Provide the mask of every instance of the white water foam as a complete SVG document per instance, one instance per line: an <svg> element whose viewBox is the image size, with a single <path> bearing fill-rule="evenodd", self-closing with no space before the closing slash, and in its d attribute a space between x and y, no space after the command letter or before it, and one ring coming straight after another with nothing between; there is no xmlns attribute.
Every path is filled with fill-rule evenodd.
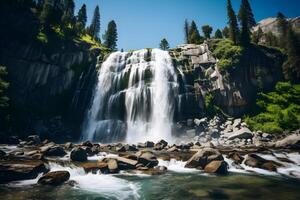
<svg viewBox="0 0 300 200"><path fill-rule="evenodd" d="M157 165L161 166L165 166L170 171L172 171L180 173L186 173L199 172L200 170L190 168L186 168L184 167L186 163L187 162L181 161L179 161L175 159L170 159L170 161L167 161L159 159L158 158L159 164Z"/></svg>

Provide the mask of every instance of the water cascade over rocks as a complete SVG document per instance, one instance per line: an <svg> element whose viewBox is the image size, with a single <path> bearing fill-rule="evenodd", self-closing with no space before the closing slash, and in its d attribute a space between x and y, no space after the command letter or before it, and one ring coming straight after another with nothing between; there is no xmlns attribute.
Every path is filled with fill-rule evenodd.
<svg viewBox="0 0 300 200"><path fill-rule="evenodd" d="M95 90L92 104L88 112L83 128L83 135L82 139L87 140L106 142L119 141L125 141L130 143L147 141L148 140L156 141L163 139L172 141L171 130L176 102L178 98L178 87L177 76L173 67L171 58L168 52L157 49L144 49L139 51L129 52L113 52L100 67L98 77L98 82Z"/></svg>

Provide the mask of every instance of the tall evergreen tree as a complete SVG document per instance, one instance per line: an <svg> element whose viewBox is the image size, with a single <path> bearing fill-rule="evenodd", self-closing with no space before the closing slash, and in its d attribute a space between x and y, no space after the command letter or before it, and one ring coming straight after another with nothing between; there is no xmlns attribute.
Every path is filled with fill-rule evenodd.
<svg viewBox="0 0 300 200"><path fill-rule="evenodd" d="M249 46L250 42L250 24L254 22L250 22L249 19L252 17L253 19L253 15L251 12L252 16L250 17L249 9L248 6L250 6L248 0L242 0L239 12L239 19L241 26L241 44L245 47Z"/></svg>
<svg viewBox="0 0 300 200"><path fill-rule="evenodd" d="M189 42L189 23L187 19L186 18L184 25L184 29L185 39L185 43L188 44Z"/></svg>
<svg viewBox="0 0 300 200"><path fill-rule="evenodd" d="M203 27L202 25L202 31L204 34L205 38L208 38L209 39L211 34L213 30L213 28L212 27L208 25L204 25Z"/></svg>
<svg viewBox="0 0 300 200"><path fill-rule="evenodd" d="M239 30L236 16L234 11L232 7L231 0L227 0L227 9L228 19L229 31L229 35L230 39L235 43L233 44L238 44L238 42Z"/></svg>
<svg viewBox="0 0 300 200"><path fill-rule="evenodd" d="M168 50L169 48L169 43L168 42L164 37L161 41L159 47L160 45L160 49L164 50Z"/></svg>
<svg viewBox="0 0 300 200"><path fill-rule="evenodd" d="M191 24L189 31L189 43L196 44L200 44L202 41L202 37L201 37L196 24L195 21L192 21Z"/></svg>
<svg viewBox="0 0 300 200"><path fill-rule="evenodd" d="M42 11L40 15L40 19L46 33L49 32L52 25L60 25L61 23L61 18L63 14L63 4L61 0L44 0L43 3L43 7Z"/></svg>
<svg viewBox="0 0 300 200"><path fill-rule="evenodd" d="M217 29L215 33L215 36L214 37L218 39L224 38L223 37L222 33L220 29Z"/></svg>
<svg viewBox="0 0 300 200"><path fill-rule="evenodd" d="M117 51L117 43L118 37L117 32L117 28L116 24L114 20L113 20L109 22L108 27L104 35L104 37L105 43L104 41L105 46L106 46L111 49L115 51L116 49Z"/></svg>
<svg viewBox="0 0 300 200"><path fill-rule="evenodd" d="M238 15L239 20L241 21L243 13L241 12L244 12L247 17L248 27L251 28L256 25L256 23L253 12L252 11L250 4L248 0L242 0L241 5L242 8L243 6L243 9L240 9Z"/></svg>
<svg viewBox="0 0 300 200"><path fill-rule="evenodd" d="M100 13L99 6L97 5L94 11L94 13L91 24L89 28L89 31L92 37L96 39L100 39L98 37L100 30Z"/></svg>
<svg viewBox="0 0 300 200"><path fill-rule="evenodd" d="M84 27L86 26L87 18L86 6L84 3L81 8L79 10L77 16L77 22L82 24L83 28Z"/></svg>
<svg viewBox="0 0 300 200"><path fill-rule="evenodd" d="M252 41L257 44L259 43L264 35L264 34L261 28L259 27L257 31L253 32L252 37Z"/></svg>
<svg viewBox="0 0 300 200"><path fill-rule="evenodd" d="M224 27L223 31L222 29L222 34L224 38L229 38L229 29L226 25L226 27Z"/></svg>
<svg viewBox="0 0 300 200"><path fill-rule="evenodd" d="M62 17L62 20L65 24L67 27L70 23L70 25L74 25L75 23L74 11L75 9L75 4L73 0L64 0L64 13Z"/></svg>
<svg viewBox="0 0 300 200"><path fill-rule="evenodd" d="M288 41L287 42L287 37L289 29L289 24L285 16L280 12L277 15L277 20L279 32L279 37L280 47L284 48L288 47L286 46Z"/></svg>

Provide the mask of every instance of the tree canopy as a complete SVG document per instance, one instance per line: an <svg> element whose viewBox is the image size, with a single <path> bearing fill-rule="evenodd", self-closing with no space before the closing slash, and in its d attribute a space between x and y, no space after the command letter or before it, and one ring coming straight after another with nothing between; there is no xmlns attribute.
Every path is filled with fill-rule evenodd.
<svg viewBox="0 0 300 200"><path fill-rule="evenodd" d="M168 50L169 48L169 43L168 42L164 37L161 41L159 47L160 45L160 49L164 50Z"/></svg>

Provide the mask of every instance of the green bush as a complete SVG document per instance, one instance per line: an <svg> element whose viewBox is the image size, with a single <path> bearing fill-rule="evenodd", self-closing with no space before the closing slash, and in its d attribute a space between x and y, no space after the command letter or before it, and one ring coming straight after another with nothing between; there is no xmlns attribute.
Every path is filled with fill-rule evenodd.
<svg viewBox="0 0 300 200"><path fill-rule="evenodd" d="M285 130L294 130L300 128L300 85L293 85L288 82L278 82L275 88L275 91L267 93L260 93L257 100L257 105L260 109L260 113L254 116L250 117L246 117L246 121L252 129L272 133L279 133Z"/></svg>
<svg viewBox="0 0 300 200"><path fill-rule="evenodd" d="M224 72L236 67L240 65L241 58L243 53L243 48L239 46L233 44L233 42L229 40L222 40L217 43L214 48L213 53L214 56L219 59L218 66L219 70L222 72Z"/></svg>

